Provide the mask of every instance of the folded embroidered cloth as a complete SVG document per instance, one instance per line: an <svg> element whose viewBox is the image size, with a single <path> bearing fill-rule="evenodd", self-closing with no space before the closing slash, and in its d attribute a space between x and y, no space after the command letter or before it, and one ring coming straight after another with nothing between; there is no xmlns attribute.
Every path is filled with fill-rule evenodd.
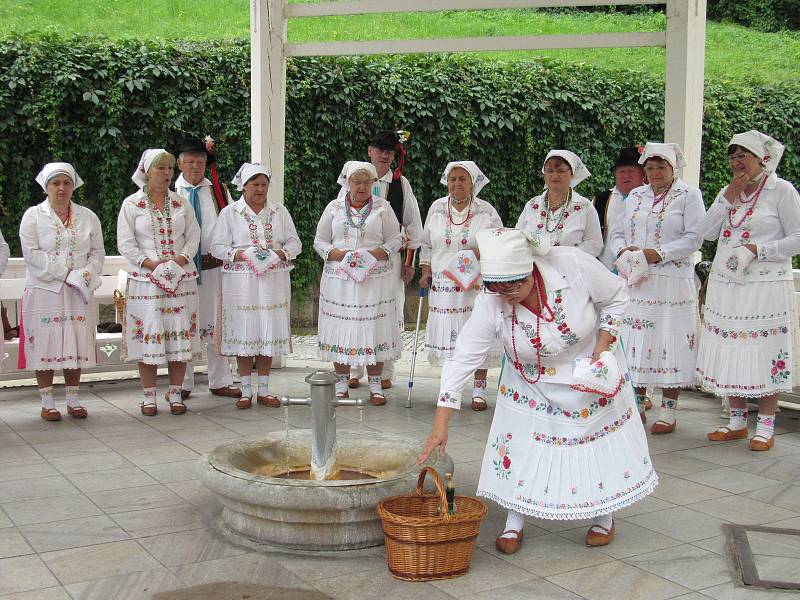
<svg viewBox="0 0 800 600"><path fill-rule="evenodd" d="M251 246L243 252L243 257L245 261L253 270L257 276L263 275L276 263L280 260L276 252L270 249L264 249L259 247Z"/></svg>
<svg viewBox="0 0 800 600"><path fill-rule="evenodd" d="M473 250L464 250L456 253L456 254L444 270L443 274L464 290L470 289L480 277L480 264Z"/></svg>
<svg viewBox="0 0 800 600"><path fill-rule="evenodd" d="M359 249L348 252L342 260L339 266L350 278L359 283L364 281L367 277L371 268L378 260L368 251Z"/></svg>
<svg viewBox="0 0 800 600"><path fill-rule="evenodd" d="M756 257L745 245L734 247L719 247L713 265L713 269L718 271L722 276L734 283L741 284L745 283L745 270Z"/></svg>
<svg viewBox="0 0 800 600"><path fill-rule="evenodd" d="M597 361L593 362L587 357L575 359L573 370L573 382L569 386L576 390L599 395L608 398L614 397L620 390L624 382L624 377L620 371L618 362L611 352L607 351L601 353Z"/></svg>
<svg viewBox="0 0 800 600"><path fill-rule="evenodd" d="M640 281L648 277L649 273L649 266L643 250L637 250L635 251L627 250L616 260L615 264L621 276L626 280L629 287L631 287Z"/></svg>
<svg viewBox="0 0 800 600"><path fill-rule="evenodd" d="M77 292L85 304L89 303L96 289L98 289L102 281L100 277L94 273L92 269L86 267L79 269L75 269L69 272L65 282L69 287Z"/></svg>
<svg viewBox="0 0 800 600"><path fill-rule="evenodd" d="M151 281L164 291L174 294L182 279L187 275L184 269L174 261L171 260L160 264L156 268L150 275Z"/></svg>

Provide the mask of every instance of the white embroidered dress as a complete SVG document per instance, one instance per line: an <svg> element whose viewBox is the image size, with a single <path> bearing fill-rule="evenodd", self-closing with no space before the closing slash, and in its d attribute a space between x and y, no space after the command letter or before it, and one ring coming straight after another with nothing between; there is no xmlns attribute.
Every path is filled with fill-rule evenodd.
<svg viewBox="0 0 800 600"><path fill-rule="evenodd" d="M649 276L629 289L630 303L622 323L621 334L633 383L636 387L653 386L665 388L689 387L693 384L697 349L697 330L698 312L692 255L703 242L698 228L705 212L700 191L677 178L665 198L658 203L650 185L633 189L613 221L610 245L615 256L626 246L657 249L664 259L660 263L649 265Z"/></svg>
<svg viewBox="0 0 800 600"><path fill-rule="evenodd" d="M394 267L391 260L380 260L375 263L364 281L357 283L342 272L337 261L326 261L328 253L333 249L349 250L383 248L390 257L399 251L402 242L399 224L388 201L372 196L372 210L368 204L360 211L351 208L351 215L347 217L344 197L338 198L327 205L317 226L314 244L315 251L325 260L320 286L318 326L318 353L320 360L352 365L367 365L399 358L402 350L400 332L397 321L396 292Z"/></svg>
<svg viewBox="0 0 800 600"><path fill-rule="evenodd" d="M140 190L123 200L117 223L117 245L120 252L128 261L125 326L123 333L123 355L127 361L137 361L153 365L163 365L169 362L186 362L199 354L197 273L193 260L200 238L200 230L192 208L175 192L169 191L163 212L151 207L148 203L144 191ZM151 271L141 265L144 260L172 260L184 256L189 261L183 268L185 275L173 294L166 292L150 280Z"/></svg>
<svg viewBox="0 0 800 600"><path fill-rule="evenodd" d="M8 259L10 258L10 249L3 236L0 230L0 277L7 266ZM5 359L4 342L5 341L2 320L0 320L0 371L2 371L3 360Z"/></svg>
<svg viewBox="0 0 800 600"><path fill-rule="evenodd" d="M449 202L448 196L436 200L429 209L422 235L420 263L430 265L432 274L428 303L429 309L426 330L426 346L429 362L434 365L440 364L452 355L459 332L471 315L476 296L483 286L480 277L470 289L465 289L442 273L461 250L478 250L475 236L479 231L502 227L501 220L494 206L479 198L474 198L471 204L459 211L455 210ZM487 363L479 368L488 368L497 365L500 352L496 350L487 359Z"/></svg>
<svg viewBox="0 0 800 600"><path fill-rule="evenodd" d="M552 246L575 246L595 257L600 254L603 248L603 241L598 214L591 201L573 191L571 200L554 211L548 211L544 193L529 200L526 204L517 221L516 228L527 231L534 235L548 235Z"/></svg>
<svg viewBox="0 0 800 600"><path fill-rule="evenodd" d="M79 293L64 283L71 271L85 268L101 275L105 254L100 221L90 209L72 202L70 206L70 218L66 226L52 209L48 199L24 212L20 227L20 242L26 265L26 278L22 304L24 343L25 368L33 370L78 369L92 367L97 364L95 344L96 332L96 308L94 300L85 305Z"/></svg>
<svg viewBox="0 0 800 600"><path fill-rule="evenodd" d="M638 416L622 350L614 351L624 378L619 392L611 399L569 388L575 359L592 355L599 326L613 332L624 313L628 298L624 281L611 273L597 260L572 247L553 248L548 255L536 258L554 317L549 323L542 318L538 334L541 345L541 367L532 341L536 336L536 316L520 305L516 309L518 324L513 327L511 306L496 295L480 293L470 319L463 327L453 357L444 364L438 406L460 408L462 388L501 337L506 354L493 421L484 454L477 494L521 513L545 519L581 519L614 512L649 495L659 481L650 459L646 436ZM515 353L530 381L541 375L537 384L529 384L514 367Z"/></svg>
<svg viewBox="0 0 800 600"><path fill-rule="evenodd" d="M285 206L270 202L257 215L242 198L221 210L214 232L211 250L213 255L223 261L221 301L217 319L218 342L221 354L229 356L276 356L291 353L290 316L291 286L289 273L294 268L291 262L300 252L302 247L292 219ZM286 251L289 261L276 261L267 272L258 275L246 261L234 261L236 252L253 247Z"/></svg>
<svg viewBox="0 0 800 600"><path fill-rule="evenodd" d="M606 228L605 239L603 249L598 258L609 270L616 273L616 269L615 265L616 257L611 247L611 235L612 225L617 215L622 209L623 203L627 197L623 197L622 193L615 187L611 191L605 207L604 221Z"/></svg>
<svg viewBox="0 0 800 600"><path fill-rule="evenodd" d="M704 309L697 363L697 374L703 388L719 396L761 397L780 392L789 392L798 384L797 365L800 358L796 345L800 342L791 259L800 252L800 195L791 184L772 173L768 176L763 189L755 204L729 203L723 195L727 187L721 190L701 225L701 232L707 240L718 239L718 248L710 275ZM734 283L720 273L728 249L750 243L757 244L757 257L744 269L744 283Z"/></svg>

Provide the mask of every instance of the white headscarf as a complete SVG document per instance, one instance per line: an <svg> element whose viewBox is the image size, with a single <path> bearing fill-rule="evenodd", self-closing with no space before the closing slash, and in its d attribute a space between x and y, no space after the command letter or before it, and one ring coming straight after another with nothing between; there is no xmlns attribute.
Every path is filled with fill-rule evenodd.
<svg viewBox="0 0 800 600"><path fill-rule="evenodd" d="M47 184L55 177L59 175L67 175L72 181L75 189L79 188L84 183L74 168L70 163L60 162L54 162L44 165L35 179L38 184L46 191Z"/></svg>
<svg viewBox="0 0 800 600"><path fill-rule="evenodd" d="M460 167L468 172L472 180L472 194L475 198L484 186L488 184L490 180L484 174L474 161L454 161L448 163L445 169L442 177L440 181L441 184L447 186L448 181L448 177L453 168Z"/></svg>
<svg viewBox="0 0 800 600"><path fill-rule="evenodd" d="M570 183L570 187L574 188L581 182L592 175L581 159L574 153L568 150L555 149L549 152L546 157L541 171L544 172L544 165L551 157L559 157L563 159L570 165L572 172L572 178Z"/></svg>
<svg viewBox="0 0 800 600"><path fill-rule="evenodd" d="M244 162L241 166L232 180L238 191L242 191L246 183L255 176L261 174L266 176L268 180L271 180L271 174L269 170L266 166L259 163L252 163Z"/></svg>
<svg viewBox="0 0 800 600"><path fill-rule="evenodd" d="M345 192L349 191L349 178L356 172L360 170L365 170L369 172L373 179L373 181L378 179L377 171L375 167L372 163L363 161L347 161L344 165L340 174L336 182L342 187L342 191Z"/></svg>
<svg viewBox="0 0 800 600"><path fill-rule="evenodd" d="M647 142L638 162L642 165L650 158L657 157L668 161L674 170L682 168L688 165L685 159L680 145L676 143L659 143Z"/></svg>
<svg viewBox="0 0 800 600"><path fill-rule="evenodd" d="M550 248L549 244L541 246L538 239L527 231L507 228L478 231L476 238L480 252L481 276L485 282L498 282L519 280L531 275L533 268L535 257L547 254Z"/></svg>
<svg viewBox="0 0 800 600"><path fill-rule="evenodd" d="M162 148L150 149L144 150L138 165L134 173L131 177L132 181L140 188L142 188L147 184L147 179L146 175L156 158L162 154L167 154L166 150Z"/></svg>
<svg viewBox="0 0 800 600"><path fill-rule="evenodd" d="M756 130L751 130L744 133L735 134L730 141L729 146L737 145L748 150L752 153L760 160L764 167L766 173L769 174L775 171L782 157L784 150L784 145L771 137Z"/></svg>

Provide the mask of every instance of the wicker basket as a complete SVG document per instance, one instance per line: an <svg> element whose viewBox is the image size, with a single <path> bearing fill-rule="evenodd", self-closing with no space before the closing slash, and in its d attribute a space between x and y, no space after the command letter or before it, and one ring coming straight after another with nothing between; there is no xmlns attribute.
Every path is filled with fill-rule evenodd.
<svg viewBox="0 0 800 600"><path fill-rule="evenodd" d="M430 467L425 467L419 475L415 494L388 497L379 503L377 511L383 525L389 570L395 578L410 581L425 581L458 577L468 571L475 543L481 523L487 512L486 506L475 498L464 496L455 496L457 513L449 516L445 491L437 472ZM438 493L430 495L423 494L423 486L426 474L431 474Z"/></svg>
<svg viewBox="0 0 800 600"><path fill-rule="evenodd" d="M124 324L124 320L126 313L126 299L124 295L116 288L113 293L114 302L116 309L118 313L119 321Z"/></svg>

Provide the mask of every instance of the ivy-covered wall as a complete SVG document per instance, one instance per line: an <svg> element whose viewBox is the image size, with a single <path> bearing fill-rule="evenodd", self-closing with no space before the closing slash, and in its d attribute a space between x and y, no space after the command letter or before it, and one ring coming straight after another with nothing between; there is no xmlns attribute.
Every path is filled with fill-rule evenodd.
<svg viewBox="0 0 800 600"><path fill-rule="evenodd" d="M614 72L548 60L520 63L505 63L458 56L389 58L305 58L290 61L287 74L286 203L298 227L305 249L292 276L295 291L305 290L318 277L319 262L311 247L317 221L325 204L337 194L336 178L344 159L365 158L368 135L383 128L403 128L412 131L406 172L420 201L423 216L431 202L444 193L438 179L448 160L475 159L492 181L480 195L495 205L506 223L514 223L526 199L542 190L541 163L549 148L570 148L583 158L594 175L578 188L588 196L612 184L610 166L620 145L661 139L663 128L663 80L634 72ZM43 163L57 159L73 163L86 183L75 195L101 216L108 253L116 253L115 222L121 200L136 189L130 178L144 147L174 148L186 134L214 136L218 143L220 173L228 180L249 153L249 46L245 41L153 43L54 38L0 43L0 196L4 207L0 225L15 254L20 250L15 234L22 212L43 197L33 178ZM787 179L800 182L800 86L750 87L708 83L706 91L701 185L708 203L727 179L726 145L733 133L753 128L768 132L788 145L780 171Z"/></svg>
<svg viewBox="0 0 800 600"><path fill-rule="evenodd" d="M795 30L800 29L800 2L796 0L707 0L707 15L709 19L720 21L728 21L766 31Z"/></svg>

